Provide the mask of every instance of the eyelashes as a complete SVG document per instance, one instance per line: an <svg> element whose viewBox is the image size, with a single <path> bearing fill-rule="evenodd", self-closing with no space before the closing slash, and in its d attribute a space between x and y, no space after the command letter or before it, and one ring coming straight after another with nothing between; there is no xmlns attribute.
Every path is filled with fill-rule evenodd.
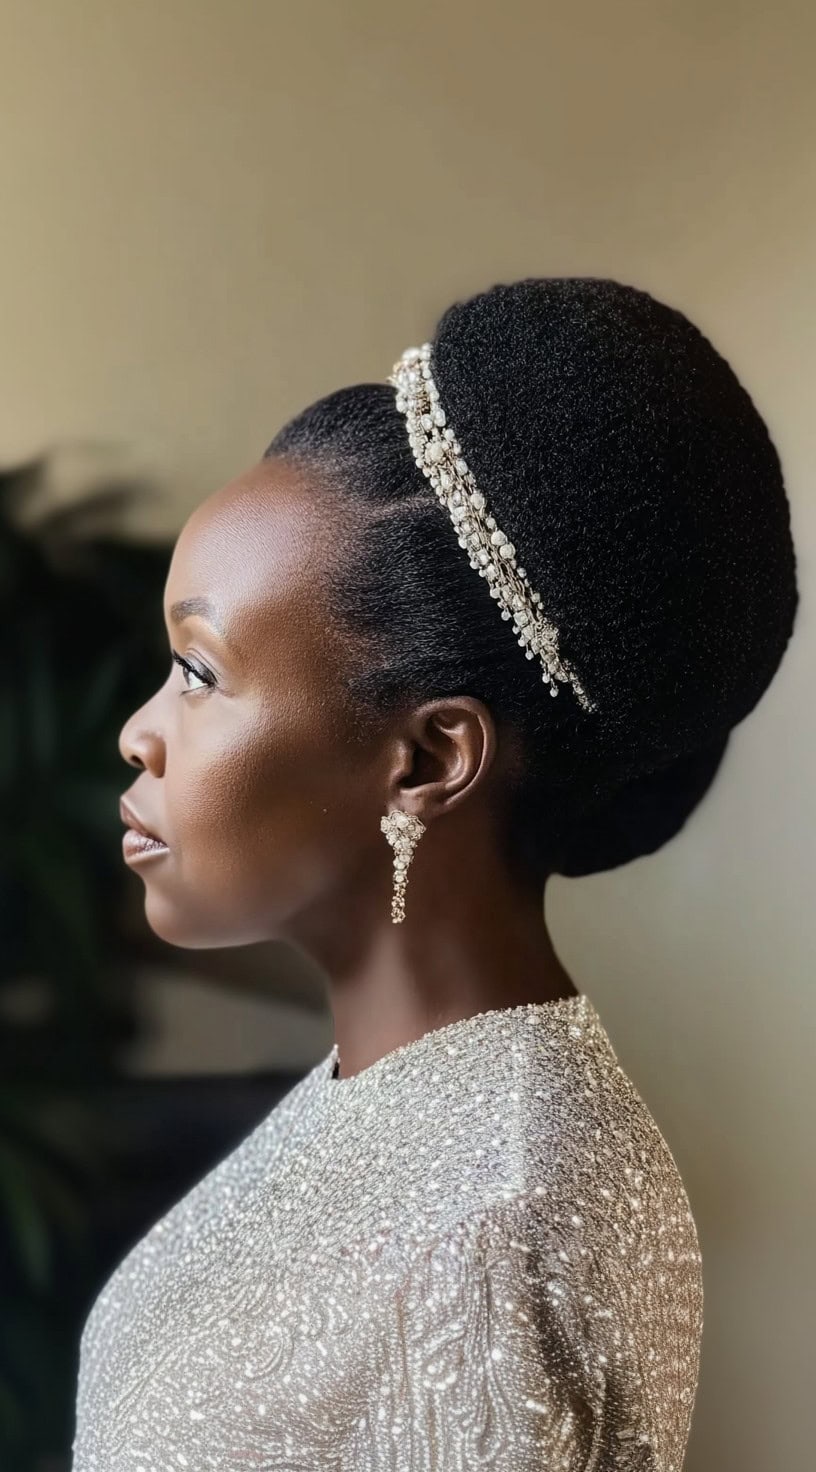
<svg viewBox="0 0 816 1472"><path fill-rule="evenodd" d="M217 682L211 672L202 667L197 667L172 649L172 660L181 667L185 679L186 689L181 693L187 693L204 688L213 688ZM197 685L189 685L188 680L188 675L201 682Z"/></svg>

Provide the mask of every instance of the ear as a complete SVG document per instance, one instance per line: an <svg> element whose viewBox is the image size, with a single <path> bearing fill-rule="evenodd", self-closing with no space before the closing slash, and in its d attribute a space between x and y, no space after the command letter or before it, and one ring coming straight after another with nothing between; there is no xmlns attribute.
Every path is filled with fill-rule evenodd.
<svg viewBox="0 0 816 1472"><path fill-rule="evenodd" d="M496 724L487 706L475 697L456 695L426 702L409 713L400 726L396 744L396 757L388 795L389 806L417 815L426 825L441 813L449 811L470 796L483 784L496 758L498 747Z"/></svg>

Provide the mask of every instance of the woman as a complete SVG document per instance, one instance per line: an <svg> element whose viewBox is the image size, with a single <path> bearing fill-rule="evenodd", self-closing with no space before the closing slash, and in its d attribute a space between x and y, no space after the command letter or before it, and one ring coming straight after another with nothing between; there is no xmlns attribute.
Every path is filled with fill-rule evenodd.
<svg viewBox="0 0 816 1472"><path fill-rule="evenodd" d="M261 461L204 502L182 528L168 573L165 614L174 657L166 682L122 729L121 754L140 772L123 798L125 856L144 881L147 919L159 937L184 948L287 939L326 970L336 1042L248 1137L147 1234L112 1275L86 1321L81 1348L74 1472L154 1472L154 1468L441 1472L488 1467L505 1472L680 1472L694 1403L702 1326L702 1267L694 1219L671 1151L616 1057L597 1010L562 966L542 918L548 876L596 873L655 850L677 832L711 783L729 736L770 684L792 630L797 602L794 555L780 463L763 421L727 363L681 313L615 280L563 278L500 285L445 312L431 345L405 352L386 384L347 388L310 407L278 433Z"/></svg>

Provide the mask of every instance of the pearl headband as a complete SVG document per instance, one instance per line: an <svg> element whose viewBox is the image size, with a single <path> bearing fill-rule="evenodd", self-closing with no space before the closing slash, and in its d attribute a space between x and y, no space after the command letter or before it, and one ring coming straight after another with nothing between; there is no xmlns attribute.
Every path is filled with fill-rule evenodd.
<svg viewBox="0 0 816 1472"><path fill-rule="evenodd" d="M467 465L452 427L448 426L430 368L431 344L427 343L420 348L407 348L387 379L396 389L396 407L406 418L409 440L417 463L451 517L461 547L468 552L470 565L488 580L490 595L500 603L502 620L512 620L515 634L528 659L539 656L543 682L549 684L552 697L558 694L558 682L569 682L581 706L588 711L597 709L585 693L574 671L558 654L558 629L541 613L541 596L531 588L524 568L517 565L515 547L497 525Z"/></svg>

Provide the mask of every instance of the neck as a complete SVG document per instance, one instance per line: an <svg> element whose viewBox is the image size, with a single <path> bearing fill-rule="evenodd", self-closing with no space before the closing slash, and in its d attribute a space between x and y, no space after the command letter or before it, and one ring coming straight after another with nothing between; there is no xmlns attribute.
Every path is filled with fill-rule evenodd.
<svg viewBox="0 0 816 1472"><path fill-rule="evenodd" d="M497 843L488 804L463 804L454 820L438 823L421 839L409 869L403 922L391 922L392 866L379 845L371 845L371 862L343 868L342 887L297 916L282 936L304 951L326 977L341 1077L352 1076L391 1051L439 1027L485 1011L579 995L578 991L557 955L546 922L546 885L523 884L510 871Z"/></svg>
<svg viewBox="0 0 816 1472"><path fill-rule="evenodd" d="M389 1052L441 1026L484 1011L577 995L577 989L556 954L545 920L543 899L509 909L498 904L468 906L466 915L460 913L451 895L420 923L417 914L409 924L410 900L419 896L409 894L405 922L378 931L363 956L357 954L353 965L330 974L329 997L339 1058L338 1077L351 1077Z"/></svg>

